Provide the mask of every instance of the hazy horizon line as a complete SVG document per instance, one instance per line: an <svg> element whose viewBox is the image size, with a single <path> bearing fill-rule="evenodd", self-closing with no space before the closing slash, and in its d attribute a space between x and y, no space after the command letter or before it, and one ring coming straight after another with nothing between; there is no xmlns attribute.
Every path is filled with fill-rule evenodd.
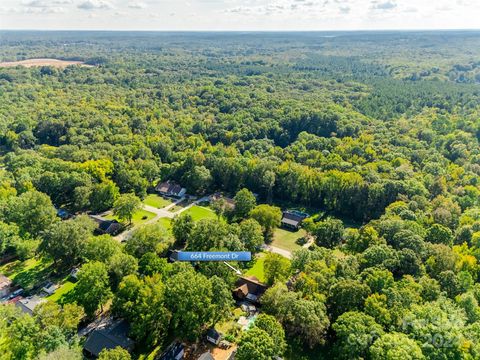
<svg viewBox="0 0 480 360"><path fill-rule="evenodd" d="M304 33L329 32L407 32L424 31L428 32L447 31L480 31L480 27L478 28L412 28L408 29L394 28L368 29L322 29L312 30L290 29L273 29L269 30L263 29L236 30L228 29L215 30L211 29L184 30L180 29L94 29L49 29L27 28L0 28L0 31L28 31L51 32L134 32L162 32L199 33L203 32L216 33L223 33L227 32L234 33L289 33L293 32Z"/></svg>

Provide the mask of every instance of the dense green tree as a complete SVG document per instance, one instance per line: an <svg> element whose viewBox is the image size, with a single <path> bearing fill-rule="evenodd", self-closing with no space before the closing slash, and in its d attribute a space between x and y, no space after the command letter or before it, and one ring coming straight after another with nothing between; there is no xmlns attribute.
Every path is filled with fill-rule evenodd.
<svg viewBox="0 0 480 360"><path fill-rule="evenodd" d="M28 234L34 237L38 236L58 219L56 216L56 211L51 202L50 198L46 195L37 191L27 191L16 198L12 198L7 211L9 221L15 223L19 228L21 234L23 235Z"/></svg>
<svg viewBox="0 0 480 360"><path fill-rule="evenodd" d="M112 349L105 349L100 352L98 359L101 360L128 360L132 359L128 351L118 346L116 348Z"/></svg>
<svg viewBox="0 0 480 360"><path fill-rule="evenodd" d="M182 213L182 214L174 218L172 222L172 232L176 243L181 246L185 245L189 238L192 232L195 225L193 219L191 215L187 213Z"/></svg>
<svg viewBox="0 0 480 360"><path fill-rule="evenodd" d="M271 359L275 356L277 347L272 338L267 332L257 327L253 327L252 329L245 332L240 340L237 352L235 356L238 360L251 360L249 359L267 360Z"/></svg>
<svg viewBox="0 0 480 360"><path fill-rule="evenodd" d="M125 247L125 251L129 254L139 259L145 254L151 252L161 255L161 254L165 254L172 242L170 236L161 224L154 223L156 224L149 224L134 230L131 236L127 241Z"/></svg>
<svg viewBox="0 0 480 360"><path fill-rule="evenodd" d="M361 359L367 356L369 348L374 341L383 335L384 332L381 326L375 322L374 318L361 312L352 311L354 312L345 312L336 320L332 327L336 335L336 348L335 353L337 358L344 359Z"/></svg>
<svg viewBox="0 0 480 360"><path fill-rule="evenodd" d="M344 228L341 220L330 218L328 219L315 223L308 227L309 232L314 236L316 244L324 247L331 248L337 245L342 241Z"/></svg>
<svg viewBox="0 0 480 360"><path fill-rule="evenodd" d="M78 276L78 282L75 289L75 300L84 308L87 315L91 318L99 308L104 306L102 305L110 298L112 294L110 289L108 273L106 265L100 262L94 262L96 261L85 264L81 267Z"/></svg>
<svg viewBox="0 0 480 360"><path fill-rule="evenodd" d="M422 353L421 349L416 342L405 335L401 333L389 333L381 336L374 342L370 349L370 355L373 360L421 360L426 358Z"/></svg>
<svg viewBox="0 0 480 360"><path fill-rule="evenodd" d="M268 253L263 263L265 276L267 283L271 285L278 281L285 281L290 273L291 266L290 261L286 258L278 254L272 253Z"/></svg>
<svg viewBox="0 0 480 360"><path fill-rule="evenodd" d="M247 189L243 188L237 192L234 198L235 204L235 215L241 219L247 217L251 210L255 209L256 203L256 199L253 193Z"/></svg>
<svg viewBox="0 0 480 360"><path fill-rule="evenodd" d="M97 225L86 215L81 215L75 218L65 221L53 223L43 234L43 239L40 245L40 250L45 254L54 260L56 265L60 260L62 265L71 265L76 263L79 259L81 255L85 252L89 238L93 235L93 231Z"/></svg>
<svg viewBox="0 0 480 360"><path fill-rule="evenodd" d="M120 220L124 221L128 221L129 224L131 224L134 213L140 209L141 205L141 201L135 194L131 193L127 194L123 194L118 197L114 202L113 207L113 212Z"/></svg>
<svg viewBox="0 0 480 360"><path fill-rule="evenodd" d="M264 234L265 239L270 241L272 238L274 229L280 225L282 214L280 208L268 205L259 205L250 211L250 216L258 222L262 226Z"/></svg>

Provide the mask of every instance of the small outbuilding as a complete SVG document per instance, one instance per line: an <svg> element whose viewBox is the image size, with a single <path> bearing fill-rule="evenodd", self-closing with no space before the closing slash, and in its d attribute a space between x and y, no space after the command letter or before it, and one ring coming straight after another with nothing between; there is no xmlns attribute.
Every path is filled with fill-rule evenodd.
<svg viewBox="0 0 480 360"><path fill-rule="evenodd" d="M49 296L55 293L55 292L58 288L58 285L51 282L47 282L42 288L41 291L47 296Z"/></svg>
<svg viewBox="0 0 480 360"><path fill-rule="evenodd" d="M220 333L213 328L210 328L207 332L206 337L207 341L215 345L217 345L220 343L222 336Z"/></svg>

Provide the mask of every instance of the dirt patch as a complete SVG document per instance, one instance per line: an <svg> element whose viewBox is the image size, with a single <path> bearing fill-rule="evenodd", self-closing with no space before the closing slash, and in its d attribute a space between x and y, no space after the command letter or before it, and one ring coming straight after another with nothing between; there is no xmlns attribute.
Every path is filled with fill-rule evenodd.
<svg viewBox="0 0 480 360"><path fill-rule="evenodd" d="M18 61L10 62L0 62L0 67L8 67L23 66L28 68L30 67L47 66L51 66L57 68L64 68L71 65L78 65L88 67L92 65L87 65L81 61L68 61L64 60L52 59L43 58L41 59L30 59Z"/></svg>

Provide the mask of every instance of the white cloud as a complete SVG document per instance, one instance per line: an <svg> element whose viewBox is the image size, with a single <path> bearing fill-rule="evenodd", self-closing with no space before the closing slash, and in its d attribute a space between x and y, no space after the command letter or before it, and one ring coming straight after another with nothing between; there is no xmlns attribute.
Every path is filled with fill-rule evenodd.
<svg viewBox="0 0 480 360"><path fill-rule="evenodd" d="M87 0L82 2L76 6L80 9L85 10L108 9L113 9L114 7L109 1L103 0Z"/></svg>
<svg viewBox="0 0 480 360"><path fill-rule="evenodd" d="M146 4L142 2L134 1L135 2L130 2L128 5L129 8L136 9L143 9L147 8L147 6Z"/></svg>
<svg viewBox="0 0 480 360"><path fill-rule="evenodd" d="M397 7L397 6L396 2L392 1L383 1L385 2L377 1L373 1L371 4L371 8L375 10L387 10L385 11L391 10Z"/></svg>

